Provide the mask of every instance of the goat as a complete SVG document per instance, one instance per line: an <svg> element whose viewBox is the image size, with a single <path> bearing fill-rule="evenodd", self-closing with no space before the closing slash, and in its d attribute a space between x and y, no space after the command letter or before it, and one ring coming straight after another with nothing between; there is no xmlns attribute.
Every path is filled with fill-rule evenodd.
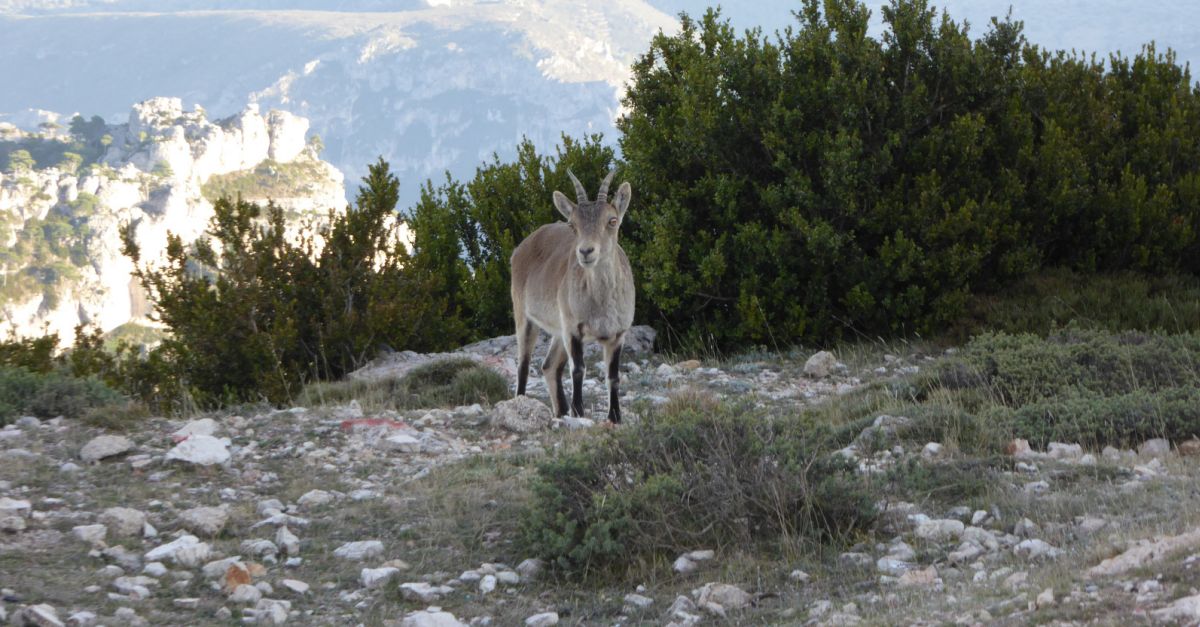
<svg viewBox="0 0 1200 627"><path fill-rule="evenodd" d="M511 287L518 351L517 396L525 395L530 361L540 327L553 338L542 368L556 417L567 414L567 404L560 377L569 358L572 368L573 395L570 409L572 416L583 416L582 386L584 374L583 341L597 341L602 345L606 367L609 398L608 420L614 424L621 422L618 387L620 355L624 337L634 321L635 289L629 260L618 242L619 228L631 199L630 183L622 182L611 204L606 193L616 171L607 174L593 202L588 200L586 190L572 172L568 171L578 202L573 204L561 191L553 192L553 204L568 221L543 225L523 240L515 249L511 258Z"/></svg>

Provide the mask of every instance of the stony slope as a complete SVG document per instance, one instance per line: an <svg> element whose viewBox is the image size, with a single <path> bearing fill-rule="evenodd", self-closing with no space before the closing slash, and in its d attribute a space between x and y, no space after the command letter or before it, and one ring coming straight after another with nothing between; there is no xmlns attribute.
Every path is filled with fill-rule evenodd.
<svg viewBox="0 0 1200 627"><path fill-rule="evenodd" d="M549 422L519 433L539 404L507 404L398 412L364 411L358 404L269 410L250 407L189 421L154 419L127 435L102 434L71 419L26 420L0 431L0 570L5 601L0 611L30 624L53 625L72 616L75 624L382 624L399 625L626 624L1125 624L1130 615L1147 624L1195 624L1199 617L1193 570L1200 565L1200 514L1190 505L1198 472L1194 460L1153 441L1134 451L1087 452L1066 443L1038 453L1013 443L1011 467L988 492L990 503L978 508L888 500L881 532L840 554L750 559L735 547L698 547L637 589L594 584L582 587L549 579L539 563L512 555L512 520L529 467L549 449L598 434ZM792 409L907 376L927 363L924 356L869 356L850 366L832 363L828 374L797 359L763 356L726 363L679 362L645 354L626 363L627 404L643 408L683 389L700 388L722 397L756 393L756 401ZM956 456L950 447L931 442L920 450L847 448L865 474L910 459L933 466ZM460 353L507 369L501 339ZM865 441L903 424L904 417L881 417L859 438Z"/></svg>

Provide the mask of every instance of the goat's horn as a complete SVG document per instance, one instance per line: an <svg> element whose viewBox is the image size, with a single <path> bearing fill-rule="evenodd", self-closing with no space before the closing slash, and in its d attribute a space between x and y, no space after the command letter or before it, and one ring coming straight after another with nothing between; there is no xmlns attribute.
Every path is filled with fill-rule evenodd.
<svg viewBox="0 0 1200 627"><path fill-rule="evenodd" d="M586 189L573 173L568 169L567 173L574 185L578 203L584 203L588 201Z"/></svg>
<svg viewBox="0 0 1200 627"><path fill-rule="evenodd" d="M608 189L615 175L615 169L610 171L603 181L597 195L597 201L602 202L607 202L607 197Z"/></svg>

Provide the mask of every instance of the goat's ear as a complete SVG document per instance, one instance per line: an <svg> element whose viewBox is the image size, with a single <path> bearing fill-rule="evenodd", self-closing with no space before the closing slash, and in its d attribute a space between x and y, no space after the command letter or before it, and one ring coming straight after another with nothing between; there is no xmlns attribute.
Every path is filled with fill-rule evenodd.
<svg viewBox="0 0 1200 627"><path fill-rule="evenodd" d="M623 182L619 188L613 200L613 204L617 211L619 216L623 217L628 207L631 200L631 187L629 182Z"/></svg>
<svg viewBox="0 0 1200 627"><path fill-rule="evenodd" d="M558 191L553 191L553 201L555 206L564 217L569 220L577 205L569 200L565 195Z"/></svg>

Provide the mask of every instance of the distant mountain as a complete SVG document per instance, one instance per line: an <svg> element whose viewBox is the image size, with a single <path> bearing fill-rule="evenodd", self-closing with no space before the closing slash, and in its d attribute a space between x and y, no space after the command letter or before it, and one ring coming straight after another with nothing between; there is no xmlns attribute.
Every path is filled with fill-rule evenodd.
<svg viewBox="0 0 1200 627"><path fill-rule="evenodd" d="M600 132L615 140L613 127L630 62L646 49L653 33L677 29L676 20L641 0L515 0L499 2L440 0L398 2L315 0L224 2L217 0L0 0L0 119L28 127L48 117L34 110L101 115L111 123L123 122L130 103L157 96L180 97L186 106L201 105L213 116L230 115L251 102L304 116L324 142L323 157L341 169L353 185L380 154L390 162L402 180L402 205L413 202L424 179L440 179L444 170L466 177L495 151L509 157L523 134L548 150L561 136Z"/></svg>

